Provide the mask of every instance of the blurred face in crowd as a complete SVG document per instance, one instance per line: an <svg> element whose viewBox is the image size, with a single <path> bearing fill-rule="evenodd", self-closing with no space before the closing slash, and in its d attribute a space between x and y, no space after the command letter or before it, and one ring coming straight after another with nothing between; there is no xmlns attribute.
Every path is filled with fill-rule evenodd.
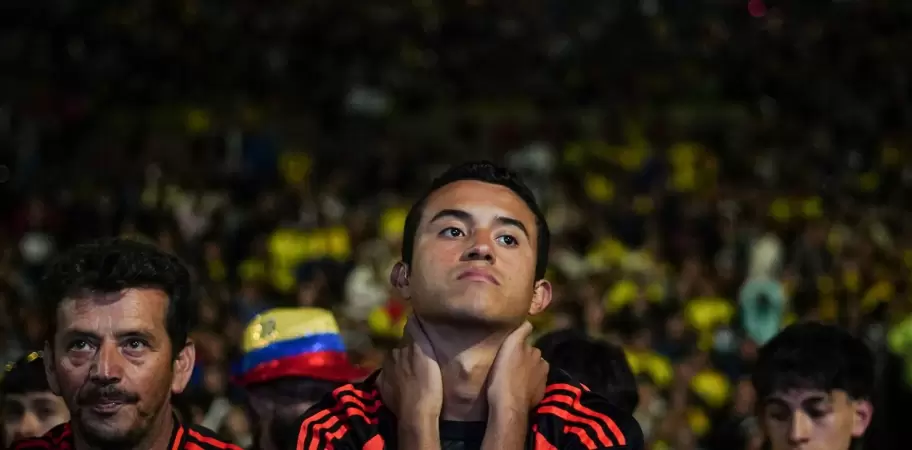
<svg viewBox="0 0 912 450"><path fill-rule="evenodd" d="M4 395L2 401L2 420L4 443L4 448L8 447L13 441L25 438L41 436L54 427L68 421L70 416L63 399L48 391Z"/></svg>
<svg viewBox="0 0 912 450"><path fill-rule="evenodd" d="M181 350L175 359L166 325L168 298L164 292L156 289L127 289L120 292L91 294L85 296L65 299L57 309L57 327L53 343L48 343L46 364L52 391L62 396L72 414L75 436L91 445L115 446L127 448L152 437L149 433L169 424L171 394L183 391L191 374L195 357L194 347L188 343L181 343Z"/></svg>
<svg viewBox="0 0 912 450"><path fill-rule="evenodd" d="M321 390L314 387L313 383L293 378L286 378L271 382L253 385L247 388L248 400L256 433L258 448L264 450L273 450L277 448L272 435L275 423L290 425L316 403L316 399L328 394L332 391L331 386ZM283 430L288 427L278 427Z"/></svg>
<svg viewBox="0 0 912 450"><path fill-rule="evenodd" d="M850 448L852 439L861 437L870 423L872 408L870 402L862 400L852 400L843 390L835 390L829 393L823 391L796 389L781 393L777 393L765 399L762 406L761 423L773 450L799 449L808 450L846 450Z"/></svg>
<svg viewBox="0 0 912 450"><path fill-rule="evenodd" d="M391 280L405 298L410 298L416 313L424 319L517 326L527 315L541 312L550 302L551 288L547 281L535 279L537 229L534 215L522 199L506 187L477 181L458 181L438 189L427 199L416 234L410 272L400 262L393 271Z"/></svg>

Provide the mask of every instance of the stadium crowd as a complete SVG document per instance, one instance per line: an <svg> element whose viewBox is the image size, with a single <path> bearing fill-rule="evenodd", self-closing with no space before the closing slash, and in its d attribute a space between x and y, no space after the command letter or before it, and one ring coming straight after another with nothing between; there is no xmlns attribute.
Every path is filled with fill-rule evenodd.
<svg viewBox="0 0 912 450"><path fill-rule="evenodd" d="M838 323L865 337L877 354L880 389L871 441L886 449L908 431L898 424L912 384L912 207L912 163L909 107L912 61L904 53L912 41L912 11L905 2L790 2L748 9L743 1L534 2L508 5L480 0L442 4L431 0L370 5L323 1L306 2L185 0L125 2L10 2L0 16L17 18L0 32L0 197L0 358L8 362L39 348L47 322L35 306L35 294L45 262L61 249L88 238L118 234L152 241L192 263L200 290L194 339L199 352L192 390L179 399L182 414L200 424L215 407L225 409L214 429L233 442L249 442L251 428L231 375L244 327L257 313L279 305L316 306L334 311L354 361L374 368L402 331L408 307L389 286L389 269L399 256L405 214L414 194L450 162L483 157L502 162L522 174L545 207L552 234L550 275L556 299L549 311L534 318L537 332L573 327L623 346L638 381L639 399L635 415L653 449L742 449L753 428L754 393L748 381L755 350L787 323L810 319Z"/></svg>

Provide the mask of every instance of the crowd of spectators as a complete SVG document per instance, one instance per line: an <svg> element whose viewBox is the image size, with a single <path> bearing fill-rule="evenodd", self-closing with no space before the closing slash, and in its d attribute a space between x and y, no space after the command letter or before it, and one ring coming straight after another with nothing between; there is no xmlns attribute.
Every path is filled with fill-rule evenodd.
<svg viewBox="0 0 912 450"><path fill-rule="evenodd" d="M640 386L636 416L654 449L738 449L751 431L755 399L747 377L757 348L791 320L835 321L865 336L877 352L883 389L871 439L889 445L903 431L892 408L906 401L912 381L912 207L912 115L911 3L899 1L807 1L687 0L495 2L485 0L400 2L151 0L129 2L56 0L45 2L3 2L0 12L0 253L0 356L8 361L39 347L46 320L37 313L35 291L43 266L58 250L92 236L127 235L156 242L192 263L199 283L198 376L180 408L200 423L219 406L218 432L242 442L251 431L229 376L243 326L255 313L276 305L313 305L335 311L357 362L373 368L400 332L407 305L388 287L388 270L398 256L402 226L412 195L450 162L482 157L503 162L523 175L547 210L553 237L549 275L555 286L555 305L535 322L539 331L572 326L623 345Z"/></svg>

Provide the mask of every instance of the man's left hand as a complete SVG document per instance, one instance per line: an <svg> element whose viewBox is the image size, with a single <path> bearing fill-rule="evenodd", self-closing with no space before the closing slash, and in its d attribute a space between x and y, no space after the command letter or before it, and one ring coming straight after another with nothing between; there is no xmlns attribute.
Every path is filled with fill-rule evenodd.
<svg viewBox="0 0 912 450"><path fill-rule="evenodd" d="M525 415L543 399L549 368L549 364L541 356L540 350L532 346L528 340L534 327L527 321L509 335L499 349L488 377L487 397L491 413L504 412L518 413Z"/></svg>

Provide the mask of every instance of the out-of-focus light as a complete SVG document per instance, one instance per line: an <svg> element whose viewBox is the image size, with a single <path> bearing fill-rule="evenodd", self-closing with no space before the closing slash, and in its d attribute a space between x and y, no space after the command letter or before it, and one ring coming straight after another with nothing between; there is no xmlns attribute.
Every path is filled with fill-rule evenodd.
<svg viewBox="0 0 912 450"><path fill-rule="evenodd" d="M759 18L765 16L767 8L763 0L749 0L748 5L748 11L751 16L755 18Z"/></svg>

